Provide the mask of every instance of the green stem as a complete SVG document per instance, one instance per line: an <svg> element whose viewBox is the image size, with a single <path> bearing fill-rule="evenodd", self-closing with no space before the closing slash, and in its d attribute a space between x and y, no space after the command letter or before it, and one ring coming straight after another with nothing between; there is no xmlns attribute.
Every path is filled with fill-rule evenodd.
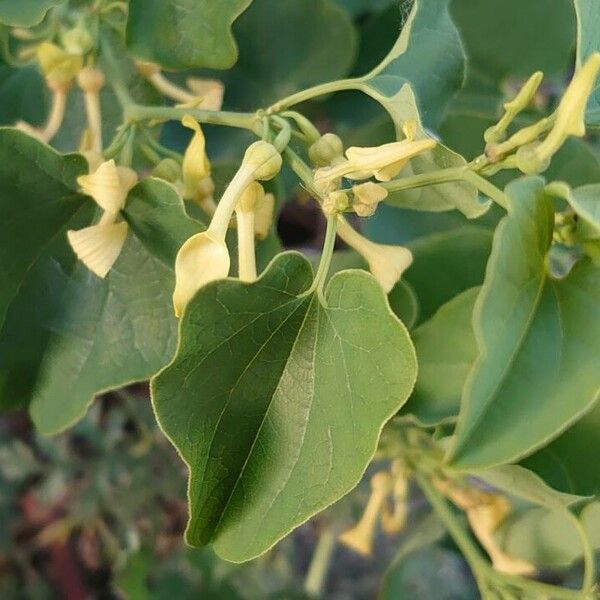
<svg viewBox="0 0 600 600"><path fill-rule="evenodd" d="M307 595L318 598L322 595L334 550L336 541L335 535L331 531L327 530L321 534L313 555L305 581L304 590Z"/></svg>
<svg viewBox="0 0 600 600"><path fill-rule="evenodd" d="M318 195L313 188L313 172L309 165L303 160L288 146L283 153L287 162L290 167L302 182L304 186L308 188L313 195L318 196ZM323 200L319 196L318 200Z"/></svg>
<svg viewBox="0 0 600 600"><path fill-rule="evenodd" d="M483 594L487 588L486 581L491 581L500 586L511 586L529 592L536 597L547 597L562 600L581 600L585 598L580 590L573 590L552 585L495 570L482 556L470 537L465 531L446 501L437 491L423 474L417 473L415 477L418 484L430 503L435 512L442 521L451 536L469 564Z"/></svg>
<svg viewBox="0 0 600 600"><path fill-rule="evenodd" d="M480 192L487 196L506 210L509 210L510 203L507 195L503 191L487 180L473 171L468 170L463 173L463 178L477 187Z"/></svg>
<svg viewBox="0 0 600 600"><path fill-rule="evenodd" d="M590 594L596 582L596 569L594 551L590 543L589 537L580 519L568 511L568 513L579 536L582 545L584 566L584 573L581 593Z"/></svg>
<svg viewBox="0 0 600 600"><path fill-rule="evenodd" d="M446 183L464 179L465 175L468 171L468 167L464 166L444 169L403 178L378 184L386 188L389 192L393 192Z"/></svg>
<svg viewBox="0 0 600 600"><path fill-rule="evenodd" d="M327 226L324 244L319 265L313 284L308 294L318 291L319 296L323 296L323 290L325 282L330 266L334 250L337 231L337 215L332 215L327 217Z"/></svg>
<svg viewBox="0 0 600 600"><path fill-rule="evenodd" d="M292 106L319 96L330 94L339 91L355 89L360 86L361 79L352 78L352 79L339 80L318 85L296 93L289 96L275 103L266 110L270 114L280 112L287 109Z"/></svg>
<svg viewBox="0 0 600 600"><path fill-rule="evenodd" d="M201 123L227 126L251 130L255 132L255 127L260 121L254 113L244 113L213 111L189 108L167 107L155 107L132 104L125 107L125 121L140 121L157 120L161 121L170 120L181 120L185 115L189 115Z"/></svg>

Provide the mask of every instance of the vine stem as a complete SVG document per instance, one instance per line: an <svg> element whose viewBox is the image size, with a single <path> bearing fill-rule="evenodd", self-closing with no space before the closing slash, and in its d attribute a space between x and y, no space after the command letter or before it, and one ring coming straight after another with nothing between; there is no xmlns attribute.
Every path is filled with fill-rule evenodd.
<svg viewBox="0 0 600 600"><path fill-rule="evenodd" d="M437 515L444 524L448 532L464 556L472 570L481 592L485 594L488 581L501 585L513 587L530 592L537 597L547 597L562 600L582 600L593 597L592 593L587 596L582 594L582 590L575 590L556 586L495 570L482 555L462 526L445 499L437 491L424 474L416 473L415 479Z"/></svg>
<svg viewBox="0 0 600 600"><path fill-rule="evenodd" d="M327 228L322 253L317 272L309 293L314 293L315 289L322 297L326 277L329 270L334 250L337 231L337 215L330 215L327 219Z"/></svg>
<svg viewBox="0 0 600 600"><path fill-rule="evenodd" d="M463 175L464 179L475 185L480 192L486 195L503 208L508 211L509 210L510 202L508 197L505 192L504 192L486 179L475 172L471 170L466 170Z"/></svg>
<svg viewBox="0 0 600 600"><path fill-rule="evenodd" d="M267 110L268 114L278 113L300 103L316 97L325 95L340 91L356 89L362 82L362 78L349 78L351 79L338 80L317 85L302 91L298 92L278 101L272 105Z"/></svg>
<svg viewBox="0 0 600 600"><path fill-rule="evenodd" d="M207 124L222 125L255 131L256 125L261 122L255 113L243 113L220 111L211 111L191 108L171 107L159 107L143 106L135 104L128 104L124 109L125 120L130 122L156 120L181 120L184 116L189 115L201 123Z"/></svg>
<svg viewBox="0 0 600 600"><path fill-rule="evenodd" d="M321 535L315 548L305 581L304 588L305 592L310 596L319 598L322 595L336 542L336 536L330 531L326 529Z"/></svg>

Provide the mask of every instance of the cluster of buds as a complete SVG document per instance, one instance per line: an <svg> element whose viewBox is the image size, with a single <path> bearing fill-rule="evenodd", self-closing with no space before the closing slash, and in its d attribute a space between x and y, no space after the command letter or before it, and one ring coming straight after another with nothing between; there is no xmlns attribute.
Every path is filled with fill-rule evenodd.
<svg viewBox="0 0 600 600"><path fill-rule="evenodd" d="M226 242L226 235L231 220L241 199L245 201L238 215L245 213L269 212L267 200L261 200L263 192L252 186L254 182L270 180L278 174L282 165L282 158L275 146L265 141L258 141L248 147L240 167L230 183L217 206L208 229L204 232L194 235L183 244L177 256L175 265L176 283L173 300L176 315L180 316L188 303L198 290L211 281L227 278L230 268L230 257ZM238 234L244 236L241 241L245 252L254 253L253 239L256 228L256 217L249 219L242 216L243 224L241 230L238 225ZM239 264L245 264L245 278L255 277L251 264L254 259L244 255ZM247 241L252 237L252 248ZM248 230L251 222L253 228Z"/></svg>
<svg viewBox="0 0 600 600"><path fill-rule="evenodd" d="M405 526L407 514L407 496L409 480L409 472L401 462L396 461L392 466L392 472L377 472L371 479L371 494L361 518L355 526L341 534L339 538L340 542L363 556L371 556L378 525L380 524L386 534L392 535L401 531ZM392 511L388 508L388 501L391 496L394 502Z"/></svg>
<svg viewBox="0 0 600 600"><path fill-rule="evenodd" d="M581 137L585 135L585 115L587 104L600 71L600 53L593 53L575 74L554 113L529 126L522 128L506 140L502 141L508 127L515 117L531 103L542 81L543 74L539 72L532 75L514 99L504 105L505 111L499 122L484 133L487 144L485 154L491 163L503 162L509 166L519 168L524 174L534 174L542 172L547 169L553 156L557 153L569 137Z"/></svg>
<svg viewBox="0 0 600 600"><path fill-rule="evenodd" d="M94 172L88 175L80 176L77 181L81 188L82 192L91 197L103 211L102 215L98 223L80 230L69 230L67 234L68 240L77 257L83 262L85 266L99 277L105 278L122 251L128 232L128 225L120 218L120 212L124 207L129 192L135 185L138 179L137 174L129 168L117 166L113 160L101 163Z"/></svg>

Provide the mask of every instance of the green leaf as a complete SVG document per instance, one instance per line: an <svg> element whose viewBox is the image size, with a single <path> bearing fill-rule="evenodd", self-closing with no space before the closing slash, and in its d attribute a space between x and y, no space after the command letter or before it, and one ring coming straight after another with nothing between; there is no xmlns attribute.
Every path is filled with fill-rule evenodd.
<svg viewBox="0 0 600 600"><path fill-rule="evenodd" d="M577 16L578 33L577 40L577 64L581 65L592 53L600 51L600 15L596 0L574 0ZM600 125L600 82L596 82L596 86L588 105L586 119L589 124L596 126Z"/></svg>
<svg viewBox="0 0 600 600"><path fill-rule="evenodd" d="M227 279L204 287L188 305L180 326L180 344L174 361L152 380L153 402L160 425L190 468L190 519L185 537L192 546L213 543L219 556L238 563L262 554L292 529L351 490L357 484L373 456L382 425L404 404L417 377L414 351L405 327L393 316L378 283L363 271L345 271L331 278L324 299L309 291L312 280L311 264L298 253L286 253L278 256L254 285Z"/></svg>
<svg viewBox="0 0 600 600"><path fill-rule="evenodd" d="M400 279L388 295L388 300L391 308L394 313L404 324L409 330L413 328L418 319L419 313L419 306L417 297L412 287L403 280ZM330 278L335 274L348 269L362 269L368 271L368 264L358 253L352 250L339 250L334 252L327 277ZM317 257L312 260L313 267L317 268L320 257Z"/></svg>
<svg viewBox="0 0 600 600"><path fill-rule="evenodd" d="M203 224L187 215L183 201L174 187L162 180L155 178L147 178L138 183L130 192L124 209L122 213L134 233L151 253L172 269L179 249L187 239L205 229Z"/></svg>
<svg viewBox="0 0 600 600"><path fill-rule="evenodd" d="M283 2L279 0L254 0L251 6L236 23L235 34L239 44L241 60L229 72L213 74L224 81L226 89L225 104L235 110L250 110L267 105L281 98L319 83L338 79L347 75L355 57L357 42L356 30L346 12L330 0L303 0L299 2Z"/></svg>
<svg viewBox="0 0 600 600"><path fill-rule="evenodd" d="M500 527L495 536L500 547L511 556L525 560L544 568L564 568L581 558L583 552L581 539L571 517L563 510L550 510L538 507L530 508L513 513ZM581 520L593 549L600 548L600 502L594 502L585 507L581 514Z"/></svg>
<svg viewBox="0 0 600 600"><path fill-rule="evenodd" d="M8 308L31 267L55 237L64 233L65 226L86 203L85 197L77 191L76 177L87 172L88 167L84 158L78 155L62 156L22 132L7 128L0 128L0 239L4 240L0 248L0 326L4 320Z"/></svg>
<svg viewBox="0 0 600 600"><path fill-rule="evenodd" d="M600 234L600 184L592 184L579 187L573 190L567 185L561 182L554 182L547 187L548 193L558 196L566 201L580 218L587 222L590 226Z"/></svg>
<svg viewBox="0 0 600 600"><path fill-rule="evenodd" d="M389 53L375 69L363 77L357 79L348 87L361 90L382 104L390 114L400 133L404 118L403 109L402 88L409 83L415 91L423 118L427 126L434 127L440 120L447 103L463 83L465 62L465 57L459 34L450 16L449 9L450 0L415 0L412 11L405 24L396 43Z"/></svg>
<svg viewBox="0 0 600 600"><path fill-rule="evenodd" d="M441 307L433 317L415 330L413 336L419 367L417 382L412 396L403 409L403 414L411 415L423 426L429 427L455 420L459 413L463 384L477 354L476 342L471 327L473 309L479 288L473 288L460 294Z"/></svg>
<svg viewBox="0 0 600 600"><path fill-rule="evenodd" d="M3 64L0 68L0 124L10 126L19 120L24 120L35 126L41 126L45 119L48 111L47 96L48 92L44 80L39 71L35 66L14 67Z"/></svg>
<svg viewBox="0 0 600 600"><path fill-rule="evenodd" d="M173 272L157 260L149 256L135 237L130 236L119 258L105 279L98 278L79 262L66 285L61 302L62 311L53 322L46 324L51 330L40 366L30 405L30 413L38 430L47 435L57 433L72 425L84 416L95 395L139 381L147 380L170 360L176 348L176 324L171 299L174 282Z"/></svg>
<svg viewBox="0 0 600 600"><path fill-rule="evenodd" d="M522 462L523 466L539 475L542 479L555 489L567 493L583 496L600 495L600 474L595 460L589 458L600 455L600 403L596 403L593 409L554 441L534 454L528 457Z"/></svg>
<svg viewBox="0 0 600 600"><path fill-rule="evenodd" d="M548 75L561 72L569 66L575 39L575 18L572 0L504 0L500 3L496 0L455 0L452 5L452 15L459 30L467 52L470 70L476 71L490 79L501 81L511 76L525 78L538 69ZM545 35L539 35L542 27ZM590 0L590 4L594 4L595 0Z"/></svg>
<svg viewBox="0 0 600 600"><path fill-rule="evenodd" d="M404 278L416 292L420 307L420 317L422 321L429 319L444 304L465 290L481 285L484 279L485 271L492 244L492 235L489 230L476 227L463 227L446 232L433 234L419 238L408 245L414 256L413 263L406 273Z"/></svg>
<svg viewBox="0 0 600 600"><path fill-rule="evenodd" d="M127 28L127 44L130 50L137 58L156 63L167 69L179 70L203 67L226 69L234 65L238 55L236 44L231 31L232 24L250 4L252 0L183 0L130 0Z"/></svg>
<svg viewBox="0 0 600 600"><path fill-rule="evenodd" d="M466 383L454 445L448 460L459 470L481 469L517 460L549 442L589 410L598 397L600 374L597 367L597 357L600 352L600 323L597 307L600 296L600 272L588 259L578 262L569 275L561 280L555 280L547 274L546 257L552 241L554 214L541 177L516 180L505 189L510 201L508 214L498 226L483 288L476 304L474 324L479 356Z"/></svg>
<svg viewBox="0 0 600 600"><path fill-rule="evenodd" d="M23 27L29 27L40 23L48 10L63 3L66 0L20 0L16 2L15 0L0 0L0 23L12 26Z"/></svg>
<svg viewBox="0 0 600 600"><path fill-rule="evenodd" d="M368 13L385 9L391 4L395 2L395 0L335 0L335 2L344 8L353 16L359 16Z"/></svg>

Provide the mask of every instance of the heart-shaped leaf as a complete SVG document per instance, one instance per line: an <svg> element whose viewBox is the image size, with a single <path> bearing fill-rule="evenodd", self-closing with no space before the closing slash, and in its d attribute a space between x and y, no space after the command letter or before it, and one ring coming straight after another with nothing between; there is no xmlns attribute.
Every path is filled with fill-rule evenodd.
<svg viewBox="0 0 600 600"><path fill-rule="evenodd" d="M291 530L356 486L374 453L382 425L405 403L417 376L414 350L404 326L391 312L380 286L364 271L343 271L330 279L324 299L309 290L312 280L311 264L298 253L285 253L277 257L254 285L226 279L203 288L188 305L180 326L180 341L176 359L153 380L153 400L159 423L190 468L189 496L191 513L185 539L194 546L213 542L219 556L237 562L248 560L266 551Z"/></svg>
<svg viewBox="0 0 600 600"><path fill-rule="evenodd" d="M0 0L0 23L7 25L21 27L28 27L39 24L49 9L64 3L65 0Z"/></svg>
<svg viewBox="0 0 600 600"><path fill-rule="evenodd" d="M465 470L480 469L515 461L546 444L587 412L598 398L600 382L597 358L600 353L600 320L597 308L600 300L600 271L587 259L579 261L565 279L557 280L549 275L546 262L553 235L554 215L542 178L524 178L511 183L506 189L510 202L508 214L497 228L485 281L475 308L474 325L478 348L478 358L465 385L456 436L449 458L454 467Z"/></svg>
<svg viewBox="0 0 600 600"><path fill-rule="evenodd" d="M176 327L171 298L174 283L172 271L150 255L132 234L113 269L103 281L79 264L67 242L66 230L84 228L94 220L95 204L77 190L76 178L89 170L85 159L77 155L60 155L47 146L17 130L0 128L0 233L3 243L0 247L0 307L3 322L0 326L0 405L3 409L29 406L34 420L43 433L53 433L67 427L83 415L95 394L135 381L147 379L171 358L175 349Z"/></svg>
<svg viewBox="0 0 600 600"><path fill-rule="evenodd" d="M232 24L253 0L160 0L130 0L127 30L127 43L131 52L140 59L156 63L167 69L181 70L202 67L222 69L230 68L237 60L237 47L231 31Z"/></svg>

